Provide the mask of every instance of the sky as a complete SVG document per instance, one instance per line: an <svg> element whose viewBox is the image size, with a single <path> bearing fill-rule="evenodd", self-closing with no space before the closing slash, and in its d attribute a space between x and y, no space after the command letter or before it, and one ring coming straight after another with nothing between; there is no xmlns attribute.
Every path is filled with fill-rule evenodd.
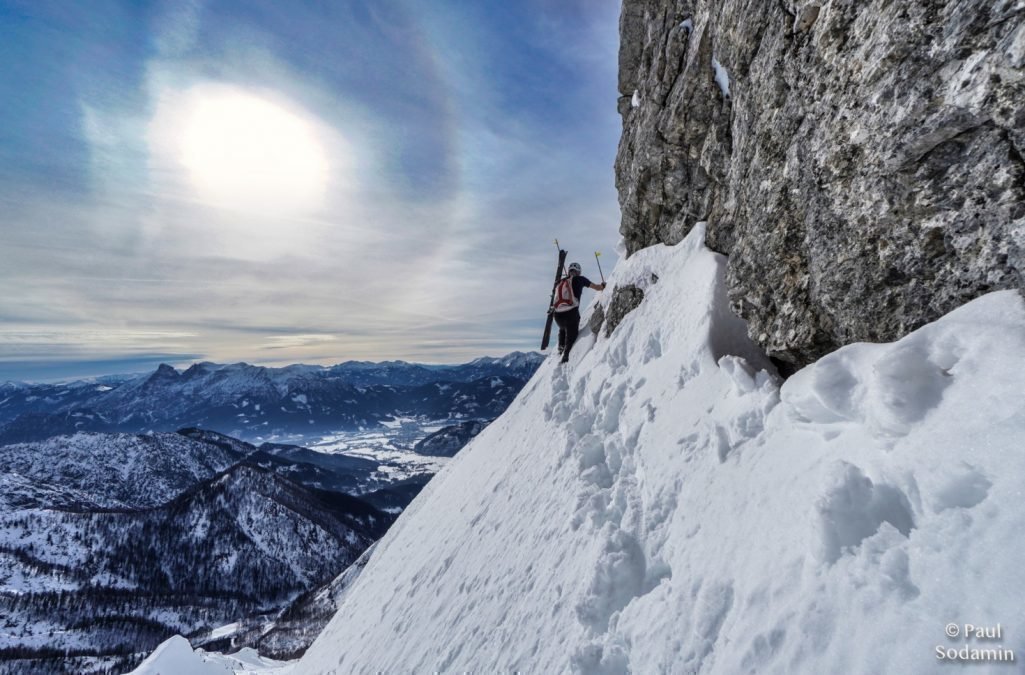
<svg viewBox="0 0 1025 675"><path fill-rule="evenodd" d="M0 382L61 380L207 361L274 365L396 359L444 364L538 347L555 270L557 239L596 281L595 250L608 271L616 260L619 218L612 166L621 126L616 110L617 0L324 0L24 1L0 0Z"/></svg>

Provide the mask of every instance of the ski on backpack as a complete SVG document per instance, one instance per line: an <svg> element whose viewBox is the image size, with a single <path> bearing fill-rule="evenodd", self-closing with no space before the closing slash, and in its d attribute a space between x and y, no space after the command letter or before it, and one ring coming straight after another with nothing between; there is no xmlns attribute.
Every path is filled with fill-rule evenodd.
<svg viewBox="0 0 1025 675"><path fill-rule="evenodd" d="M568 252L559 248L558 261L557 268L544 329L541 346L542 351L547 349L550 341L552 325L554 318L554 310L556 299L556 291L563 276L563 270ZM559 241L555 240L557 248Z"/></svg>

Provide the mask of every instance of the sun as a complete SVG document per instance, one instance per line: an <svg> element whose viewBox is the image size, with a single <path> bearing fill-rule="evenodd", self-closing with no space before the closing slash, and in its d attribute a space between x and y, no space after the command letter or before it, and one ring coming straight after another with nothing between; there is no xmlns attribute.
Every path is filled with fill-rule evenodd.
<svg viewBox="0 0 1025 675"><path fill-rule="evenodd" d="M186 110L180 138L180 160L186 169L192 184L203 200L217 206L276 213L313 210L322 203L330 170L327 155L317 137L315 125L301 115L271 101L243 91L227 89L195 91Z"/></svg>

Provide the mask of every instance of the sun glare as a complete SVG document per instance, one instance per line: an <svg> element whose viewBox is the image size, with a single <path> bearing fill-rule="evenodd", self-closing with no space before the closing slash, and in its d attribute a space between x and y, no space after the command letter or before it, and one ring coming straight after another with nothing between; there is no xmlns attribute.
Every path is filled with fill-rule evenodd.
<svg viewBox="0 0 1025 675"><path fill-rule="evenodd" d="M274 103L240 91L196 93L189 107L180 140L181 162L187 169L195 188L205 200L216 205L231 208L269 210L274 212L312 210L322 202L328 178L329 163L312 124L296 114Z"/></svg>

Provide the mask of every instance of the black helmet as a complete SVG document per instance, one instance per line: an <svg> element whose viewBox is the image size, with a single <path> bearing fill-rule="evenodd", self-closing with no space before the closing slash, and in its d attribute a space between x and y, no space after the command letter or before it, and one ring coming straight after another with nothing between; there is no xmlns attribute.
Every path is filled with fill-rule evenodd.
<svg viewBox="0 0 1025 675"><path fill-rule="evenodd" d="M576 262L574 262L569 265L567 269L568 273L572 275L574 274L579 275L582 270L580 264Z"/></svg>

